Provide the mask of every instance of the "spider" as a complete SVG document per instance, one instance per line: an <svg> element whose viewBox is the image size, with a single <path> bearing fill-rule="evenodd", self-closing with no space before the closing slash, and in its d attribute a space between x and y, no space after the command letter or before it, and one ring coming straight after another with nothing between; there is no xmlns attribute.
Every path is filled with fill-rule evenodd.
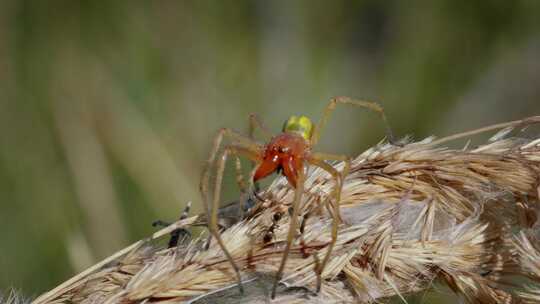
<svg viewBox="0 0 540 304"><path fill-rule="evenodd" d="M249 179L249 190L258 181L275 172L281 173L295 190L289 227L284 251L278 271L275 277L271 298L275 297L277 286L282 277L284 268L297 230L297 220L300 210L299 206L304 189L305 173L305 165L313 165L319 167L329 173L335 181L335 185L332 195L333 203L331 239L324 259L315 269L317 276L317 292L321 287L321 275L330 257L337 238L338 226L340 222L340 210L339 205L343 181L348 173L351 161L347 156L316 152L312 150L319 141L320 135L329 117L338 104L346 104L366 108L379 114L385 124L388 140L392 143L393 137L382 107L376 103L362 100L355 100L348 97L334 97L327 105L319 122L314 126L310 119L304 116L292 116L285 122L282 132L273 137L256 115L250 115L250 129L248 137L227 128L220 129L214 139L212 149L201 177L200 189L206 214L209 214L208 229L214 237L235 271L240 292L244 293L239 269L220 236L219 232L217 211L219 207L222 182L225 166L229 156L233 156L236 161L237 181L242 194L245 188L239 156L245 156L255 164ZM212 204L210 208L209 193L210 171L216 165L216 173ZM253 134L257 127L270 139L265 145L255 142ZM344 169L340 172L325 161L344 161ZM224 138L229 138L232 143L226 145L220 150Z"/></svg>

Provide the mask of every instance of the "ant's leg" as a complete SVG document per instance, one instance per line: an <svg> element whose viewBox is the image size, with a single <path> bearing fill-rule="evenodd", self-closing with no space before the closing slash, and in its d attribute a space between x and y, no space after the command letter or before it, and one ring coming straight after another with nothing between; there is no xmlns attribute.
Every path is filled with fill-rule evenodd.
<svg viewBox="0 0 540 304"><path fill-rule="evenodd" d="M218 211L220 200L221 189L225 165L229 154L234 154L237 158L239 154L245 155L252 159L256 159L256 152L245 148L234 146L227 146L221 154L217 161L216 174L212 208L210 210L208 225L210 232L214 237L231 264L236 274L239 288L241 293L243 293L243 288L239 269L232 256L226 248L224 243L219 234L218 221Z"/></svg>
<svg viewBox="0 0 540 304"><path fill-rule="evenodd" d="M182 220L187 218L189 214L189 212L191 208L191 201L187 203L187 204L178 220ZM157 220L152 223L153 228L154 227L159 227L157 226L164 227L169 226L173 223L163 221L161 220Z"/></svg>
<svg viewBox="0 0 540 304"><path fill-rule="evenodd" d="M283 272L290 250L291 246L296 234L297 219L300 209L300 205L302 195L304 188L304 183L305 179L304 174L304 169L302 166L302 169L298 171L297 183L292 206L293 211L290 217L290 221L286 244L280 265L280 266L276 275L271 294L271 298L274 299L276 294L277 286L282 277Z"/></svg>
<svg viewBox="0 0 540 304"><path fill-rule="evenodd" d="M181 228L173 231L170 235L170 239L168 243L168 248L176 247L180 238L181 235L191 237L191 235L189 231L185 229ZM186 219L188 217L191 206L191 202L188 202L182 214L179 219L180 220Z"/></svg>
<svg viewBox="0 0 540 304"><path fill-rule="evenodd" d="M171 225L173 223L169 222L166 222L161 220L157 220L151 223L153 224L150 224L154 227L166 227Z"/></svg>
<svg viewBox="0 0 540 304"><path fill-rule="evenodd" d="M168 243L168 248L176 247L180 238L180 235L184 235L191 236L190 232L186 229L182 228L178 228L170 233L170 239ZM179 220L182 220L187 218L191 207L191 202L188 202L180 217L179 216ZM153 228L154 227L159 227L157 226L165 227L169 226L173 223L163 221L161 220L157 220L152 223Z"/></svg>
<svg viewBox="0 0 540 304"><path fill-rule="evenodd" d="M394 139L393 134L385 115L382 107L378 104L374 102L359 100L355 100L348 97L334 97L330 102L325 109L321 118L314 130L311 139L311 145L313 146L319 141L322 130L325 126L329 117L334 110L337 104L348 104L360 107L366 108L379 114L385 125L387 136L390 143L394 143Z"/></svg>
<svg viewBox="0 0 540 304"><path fill-rule="evenodd" d="M335 181L335 185L333 194L334 200L333 205L334 209L331 215L333 219L332 224L331 240L326 254L322 262L316 271L317 277L317 292L320 291L322 283L322 276L324 269L330 258L333 249L337 240L337 234L341 216L340 215L340 206L341 194L343 186L343 182L350 168L350 161L348 157L344 156L319 153L314 153L307 159L310 164L317 166L331 174ZM326 160L340 160L344 161L344 170L340 173L333 167L324 161Z"/></svg>
<svg viewBox="0 0 540 304"><path fill-rule="evenodd" d="M301 251L304 258L307 258L309 255L307 251L306 250L306 246L304 236L305 226L309 216L310 216L310 213L306 213L303 217L301 222L299 231L301 240L300 241Z"/></svg>

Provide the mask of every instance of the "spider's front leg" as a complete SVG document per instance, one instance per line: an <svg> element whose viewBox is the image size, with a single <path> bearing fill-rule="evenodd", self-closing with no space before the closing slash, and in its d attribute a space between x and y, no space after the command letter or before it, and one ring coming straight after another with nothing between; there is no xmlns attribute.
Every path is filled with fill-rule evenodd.
<svg viewBox="0 0 540 304"><path fill-rule="evenodd" d="M290 216L289 227L286 243L280 266L276 275L272 289L271 298L274 299L275 297L278 284L282 277L284 268L296 233L297 219L299 213L300 205L304 187L305 175L303 165L302 169L298 171L297 181L294 196L294 200L292 206L292 215Z"/></svg>
<svg viewBox="0 0 540 304"><path fill-rule="evenodd" d="M202 173L199 187L201 193L203 204L206 214L209 214L209 202L208 198L210 173L214 165L215 160L221 146L222 142L224 138L230 138L230 139L248 147L253 147L258 146L252 140L238 133L231 129L227 128L221 128L217 133L213 141L212 149L209 157L206 163Z"/></svg>
<svg viewBox="0 0 540 304"><path fill-rule="evenodd" d="M331 242L328 246L327 252L321 264L316 268L317 280L317 292L320 291L322 283L322 277L324 269L329 260L337 239L338 230L341 219L340 212L340 208L341 194L343 186L343 183L350 169L351 162L349 157L340 155L318 153L314 153L306 160L311 164L321 168L330 174L334 178L335 182L334 191L331 193L334 199L333 206L333 212L331 212L332 220ZM341 172L337 171L334 167L325 162L325 160L341 161L345 164Z"/></svg>
<svg viewBox="0 0 540 304"><path fill-rule="evenodd" d="M239 270L232 257L226 248L219 234L217 214L219 204L221 184L226 161L229 154L233 154L237 157L240 155L246 155L253 160L257 159L256 151L260 148L258 145L248 138L228 128L221 128L218 132L214 139L212 149L202 174L200 184L200 189L204 208L208 218L208 228L210 232L215 238L231 264L236 274L240 291L244 293ZM209 188L210 174L211 170L215 164L216 157L221 147L222 142L225 137L229 138L238 143L238 146L229 146L221 153L217 170L216 182L215 187L213 208L210 208L209 193Z"/></svg>
<svg viewBox="0 0 540 304"><path fill-rule="evenodd" d="M239 288L242 294L243 293L243 289L239 267L236 264L233 257L226 247L219 233L218 220L218 214L223 176L227 159L230 154L235 156L244 155L254 161L257 161L257 152L256 150L245 147L230 145L225 147L219 158L217 160L215 185L214 190L213 201L208 220L208 228L222 250L231 264L236 274Z"/></svg>
<svg viewBox="0 0 540 304"><path fill-rule="evenodd" d="M254 141L255 141L255 129L259 129L262 134L265 138L265 140L270 140L273 136L272 132L269 130L260 118L256 113L251 113L249 116L249 138ZM258 192L260 188L258 181L253 184L255 192ZM252 161L252 168L256 168L256 163Z"/></svg>
<svg viewBox="0 0 540 304"><path fill-rule="evenodd" d="M257 114L253 113L252 112L249 116L249 138L253 140L255 140L255 138L254 133L257 128L261 131L265 138L268 140L273 136L272 132L270 131L262 121Z"/></svg>

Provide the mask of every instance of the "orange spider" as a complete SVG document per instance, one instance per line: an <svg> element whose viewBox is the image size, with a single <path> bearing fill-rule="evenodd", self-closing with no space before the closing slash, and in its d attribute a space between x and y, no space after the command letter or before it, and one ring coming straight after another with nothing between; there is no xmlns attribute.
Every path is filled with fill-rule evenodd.
<svg viewBox="0 0 540 304"><path fill-rule="evenodd" d="M337 97L332 99L327 106L319 123L314 127L310 119L304 116L292 116L285 122L282 133L272 137L256 115L250 115L250 133L249 138L227 128L220 129L214 140L213 147L201 178L200 188L206 213L210 214L208 224L209 231L214 237L230 262L236 274L239 288L243 292L240 270L222 240L219 233L217 213L219 207L221 187L226 162L230 154L236 158L237 181L243 193L245 186L241 172L240 155L245 156L255 163L249 179L249 190L254 183L274 172L281 172L295 189L295 192L286 245L279 269L276 275L272 291L272 300L275 296L277 285L281 279L290 249L295 236L299 206L304 189L305 174L304 170L306 164L317 166L328 172L335 180L335 185L333 193L333 211L332 238L324 259L316 269L317 279L317 292L321 287L321 275L329 259L337 238L337 234L340 217L339 205L343 181L347 174L350 167L350 160L348 156L313 152L312 148L317 144L322 130L337 104L348 104L366 108L379 113L386 125L388 137L392 141L392 135L382 108L376 103L352 99L347 97ZM208 194L210 175L210 169L217 164L212 206L209 206ZM254 141L253 132L257 126L271 139L267 144L262 145ZM327 161L342 161L346 164L340 173L331 165ZM216 158L219 151L224 137L230 138L233 142L224 147L215 164Z"/></svg>

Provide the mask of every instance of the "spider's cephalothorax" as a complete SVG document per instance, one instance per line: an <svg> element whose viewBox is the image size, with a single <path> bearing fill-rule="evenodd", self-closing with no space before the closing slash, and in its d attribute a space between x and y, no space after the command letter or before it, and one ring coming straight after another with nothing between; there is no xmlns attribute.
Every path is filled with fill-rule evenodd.
<svg viewBox="0 0 540 304"><path fill-rule="evenodd" d="M254 183L274 172L278 172L284 175L295 190L294 200L291 204L292 213L289 220L289 227L286 242L281 261L274 283L271 297L275 297L277 285L281 279L290 250L296 235L300 204L304 188L305 173L304 169L307 164L318 167L330 174L334 180L334 190L330 195L330 203L334 211L329 214L333 217L330 243L328 245L325 257L316 269L317 291L320 290L323 271L330 257L337 238L340 211L339 206L343 181L347 174L350 167L350 159L346 156L315 152L311 149L317 144L321 131L325 125L329 116L338 104L347 104L367 108L379 113L386 124L386 119L382 108L376 103L351 99L347 97L335 97L327 106L320 121L316 126L305 116L292 116L285 123L281 134L274 136L269 132L255 115L250 115L250 133L249 138L227 128L220 129L214 140L213 148L201 178L200 188L206 213L209 215L208 228L230 262L236 274L239 288L243 292L240 270L234 259L244 259L240 256L233 257L227 249L220 235L217 212L220 202L221 185L226 162L229 156L233 156L236 160L237 180L239 187L244 194L252 189ZM241 155L250 159L255 165L247 190L243 178L241 163L239 159ZM253 135L255 127L259 127L269 140L263 146L255 141ZM210 172L215 165L216 174L213 192L213 199L210 206L209 196ZM344 161L343 171L338 171L326 161ZM233 141L222 148L222 142L225 136ZM388 139L392 139L390 130L387 124ZM265 236L264 241L269 238ZM279 242L284 240L275 240Z"/></svg>
<svg viewBox="0 0 540 304"><path fill-rule="evenodd" d="M264 149L262 160L254 174L253 178L255 182L265 177L274 172L281 172L292 186L296 187L299 170L303 169L304 159L308 157L311 151L309 142L313 129L313 125L309 118L302 116L292 116L284 123L283 132L271 139Z"/></svg>

